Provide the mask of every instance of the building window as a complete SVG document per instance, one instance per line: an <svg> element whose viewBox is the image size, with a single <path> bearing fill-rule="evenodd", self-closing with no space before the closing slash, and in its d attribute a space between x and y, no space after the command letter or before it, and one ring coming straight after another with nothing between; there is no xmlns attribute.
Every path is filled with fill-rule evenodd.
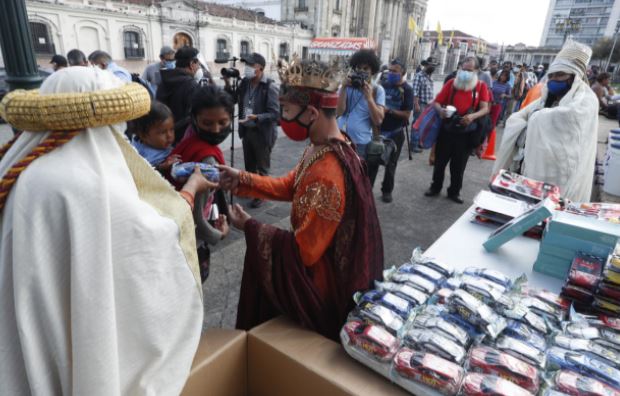
<svg viewBox="0 0 620 396"><path fill-rule="evenodd" d="M308 9L306 2L306 0L298 0L298 4L296 8L295 9L296 12L305 11L309 10Z"/></svg>
<svg viewBox="0 0 620 396"><path fill-rule="evenodd" d="M309 50L308 47L304 46L303 48L302 46L302 59L308 59L308 54Z"/></svg>
<svg viewBox="0 0 620 396"><path fill-rule="evenodd" d="M40 54L55 54L55 49L50 36L49 30L46 24L37 22L30 22L31 35L35 52L35 53Z"/></svg>
<svg viewBox="0 0 620 396"><path fill-rule="evenodd" d="M340 11L341 9L341 1L339 0L335 0L335 4L334 9L336 11Z"/></svg>
<svg viewBox="0 0 620 396"><path fill-rule="evenodd" d="M279 46L279 58L284 59L288 61L289 59L289 55L288 44L286 43L281 43Z"/></svg>
<svg viewBox="0 0 620 396"><path fill-rule="evenodd" d="M139 33L134 31L123 31L125 59L144 59L144 49L142 45Z"/></svg>
<svg viewBox="0 0 620 396"><path fill-rule="evenodd" d="M229 59L229 54L227 48L227 40L223 39L217 39L216 46L216 59Z"/></svg>
<svg viewBox="0 0 620 396"><path fill-rule="evenodd" d="M188 35L184 33L176 33L173 39L173 45L175 49L178 49L184 47L191 47L193 46L191 37Z"/></svg>
<svg viewBox="0 0 620 396"><path fill-rule="evenodd" d="M240 56L243 57L244 57L250 54L250 45L248 41L241 41L240 46Z"/></svg>

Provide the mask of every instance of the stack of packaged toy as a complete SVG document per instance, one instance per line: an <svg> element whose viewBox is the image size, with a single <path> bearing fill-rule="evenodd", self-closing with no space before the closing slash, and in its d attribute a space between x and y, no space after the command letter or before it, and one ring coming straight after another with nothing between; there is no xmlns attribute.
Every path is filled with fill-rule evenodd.
<svg viewBox="0 0 620 396"><path fill-rule="evenodd" d="M620 236L620 227L616 224L577 214L567 211L556 211L546 227L537 258L533 270L560 279L566 279L574 258L579 254L606 258L613 250Z"/></svg>
<svg viewBox="0 0 620 396"><path fill-rule="evenodd" d="M620 316L620 242L607 258L578 253L573 260L562 294L575 302L575 308L581 312L595 311L614 316Z"/></svg>
<svg viewBox="0 0 620 396"><path fill-rule="evenodd" d="M571 203L566 204L565 211L572 213L581 215L616 224L620 224L620 204L608 203Z"/></svg>
<svg viewBox="0 0 620 396"><path fill-rule="evenodd" d="M355 359L368 366L415 395L519 395L552 394L566 389L566 372L556 373L557 368L548 364L548 349L565 345L578 349L578 345L569 345L559 335L575 338L575 328L567 325L570 301L556 294L543 290L529 288L524 277L513 280L496 271L480 268L470 268L460 273L454 273L444 265L424 258L417 252L410 263L385 271L385 282L377 282L376 289L356 295L357 307L351 313L341 332L341 339L346 351ZM582 371L572 371L570 375L585 376Z"/></svg>
<svg viewBox="0 0 620 396"><path fill-rule="evenodd" d="M501 170L490 183L490 188L493 192L511 197L530 203L534 204L538 203L546 198L550 198L554 202L559 203L561 198L560 195L560 190L558 186L528 178L524 176L505 170Z"/></svg>

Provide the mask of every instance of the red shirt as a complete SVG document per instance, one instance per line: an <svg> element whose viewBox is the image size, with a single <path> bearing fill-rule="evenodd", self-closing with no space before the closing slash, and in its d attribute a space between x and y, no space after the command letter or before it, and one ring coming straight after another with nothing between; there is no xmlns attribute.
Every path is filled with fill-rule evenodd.
<svg viewBox="0 0 620 396"><path fill-rule="evenodd" d="M435 99L436 102L443 106L452 105L457 108L457 113L462 116L466 114L472 104L472 91L455 90L454 94L453 103L450 103L450 100L453 88L454 79L450 79L443 87ZM489 94L489 90L484 82L479 81L476 86L476 95L473 110L474 112L478 110L480 101L485 102L490 102L491 99Z"/></svg>

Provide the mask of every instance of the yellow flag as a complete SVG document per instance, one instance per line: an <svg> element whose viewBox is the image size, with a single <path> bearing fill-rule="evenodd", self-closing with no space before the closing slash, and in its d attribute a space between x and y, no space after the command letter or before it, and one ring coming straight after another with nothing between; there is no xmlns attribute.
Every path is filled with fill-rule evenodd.
<svg viewBox="0 0 620 396"><path fill-rule="evenodd" d="M408 21L408 29L411 31L415 32L416 30L416 23L415 19L411 16L409 16Z"/></svg>
<svg viewBox="0 0 620 396"><path fill-rule="evenodd" d="M418 38L422 38L424 35L424 33L422 27L418 27L417 32L416 31Z"/></svg>
<svg viewBox="0 0 620 396"><path fill-rule="evenodd" d="M439 46L443 45L443 32L442 32L440 23L438 20L437 25L437 41Z"/></svg>

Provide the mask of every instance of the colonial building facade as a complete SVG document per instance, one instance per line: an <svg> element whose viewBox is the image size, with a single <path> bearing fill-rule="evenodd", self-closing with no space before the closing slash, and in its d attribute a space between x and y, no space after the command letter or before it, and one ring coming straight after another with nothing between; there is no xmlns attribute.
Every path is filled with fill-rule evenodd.
<svg viewBox="0 0 620 396"><path fill-rule="evenodd" d="M414 49L417 42L415 33L409 29L409 17L413 18L417 26L423 26L427 7L427 0L282 0L282 8L281 17L283 22L292 21L301 22L302 26L310 28L314 33L316 37L362 37L372 40L383 61L391 58L398 57L413 64Z"/></svg>
<svg viewBox="0 0 620 396"><path fill-rule="evenodd" d="M226 5L182 0L26 0L34 47L40 66L45 67L54 53L65 54L71 49L78 48L86 54L98 49L106 51L120 64L135 72L140 72L147 64L158 60L160 48L165 45L175 48L188 45L199 49L202 58L213 70L213 61L252 52L260 52L270 63L279 57L287 58L294 53L306 53L313 36L311 31L296 24L287 25L269 18L258 12Z"/></svg>

